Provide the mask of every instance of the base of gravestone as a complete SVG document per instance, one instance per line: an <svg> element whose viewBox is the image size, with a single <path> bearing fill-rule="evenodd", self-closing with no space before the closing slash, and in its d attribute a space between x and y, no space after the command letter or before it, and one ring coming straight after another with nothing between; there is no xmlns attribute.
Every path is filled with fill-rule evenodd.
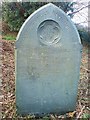
<svg viewBox="0 0 90 120"><path fill-rule="evenodd" d="M46 116L49 117L51 115L57 115L55 116L65 115L67 113L75 111L76 105L74 106L73 107L71 111L70 109L66 111L62 111L60 110L59 112L55 112L54 110L54 112L50 112L44 113L43 112L39 113L29 113L28 111L26 114L24 110L24 114L23 111L21 115L21 110L19 111L17 111L17 115L22 116L22 117L29 116L33 118L41 118Z"/></svg>

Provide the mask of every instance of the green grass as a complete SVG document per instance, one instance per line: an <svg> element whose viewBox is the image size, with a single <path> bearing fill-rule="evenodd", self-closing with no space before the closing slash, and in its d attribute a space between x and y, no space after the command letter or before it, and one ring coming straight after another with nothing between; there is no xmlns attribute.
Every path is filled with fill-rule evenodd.
<svg viewBox="0 0 90 120"><path fill-rule="evenodd" d="M84 113L82 117L82 120L85 120L83 119L88 120L89 120L90 116L90 114L86 113Z"/></svg>
<svg viewBox="0 0 90 120"><path fill-rule="evenodd" d="M11 35L4 35L2 38L2 39L7 40L16 40L16 37Z"/></svg>

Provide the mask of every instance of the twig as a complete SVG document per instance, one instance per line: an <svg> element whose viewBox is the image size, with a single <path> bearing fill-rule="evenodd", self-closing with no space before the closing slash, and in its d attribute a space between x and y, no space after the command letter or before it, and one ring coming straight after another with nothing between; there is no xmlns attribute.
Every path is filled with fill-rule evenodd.
<svg viewBox="0 0 90 120"><path fill-rule="evenodd" d="M82 107L80 100L77 102L79 102L80 110Z"/></svg>
<svg viewBox="0 0 90 120"><path fill-rule="evenodd" d="M88 72L90 72L90 69L89 71L86 67L82 66L81 67Z"/></svg>
<svg viewBox="0 0 90 120"><path fill-rule="evenodd" d="M78 25L84 23L90 22L90 21L82 21L84 22L76 23L76 25Z"/></svg>
<svg viewBox="0 0 90 120"><path fill-rule="evenodd" d="M78 10L71 13L70 12L71 15L76 13L79 12L85 8L90 6L90 5L87 5L83 7Z"/></svg>
<svg viewBox="0 0 90 120"><path fill-rule="evenodd" d="M85 108L90 111L90 108L88 107Z"/></svg>
<svg viewBox="0 0 90 120"><path fill-rule="evenodd" d="M85 109L85 106L83 106L80 113L78 115L76 119L77 120L79 119L82 114L84 109Z"/></svg>

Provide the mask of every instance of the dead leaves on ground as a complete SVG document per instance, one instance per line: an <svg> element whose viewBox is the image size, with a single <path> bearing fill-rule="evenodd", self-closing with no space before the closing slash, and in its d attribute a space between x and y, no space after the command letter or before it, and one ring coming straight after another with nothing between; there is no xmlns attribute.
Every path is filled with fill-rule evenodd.
<svg viewBox="0 0 90 120"><path fill-rule="evenodd" d="M3 102L3 108L2 112L3 114L3 118L11 118L16 117L14 118L18 118L20 117L16 115L15 98L15 69L14 52L14 42L10 41L6 41L2 40L4 41L0 41L2 44L2 49L1 47L2 51L2 94L4 95ZM90 110L88 103L89 101L88 96L89 98L88 90L89 88L88 83L89 85L88 74L89 70L88 69L88 47L86 44L83 48L82 60L81 67L80 77L80 81L78 89L79 89L78 92L78 99L76 107L76 111L71 112L67 113L64 115L56 116L58 115L49 115L49 117L46 116L42 119L49 120L49 119L51 120L55 120L67 118L76 118L76 120L80 119L78 118L86 117L88 118ZM28 116L25 118L32 118L30 119L34 118L31 116ZM90 46L89 49L90 51ZM35 118L35 115L34 117Z"/></svg>

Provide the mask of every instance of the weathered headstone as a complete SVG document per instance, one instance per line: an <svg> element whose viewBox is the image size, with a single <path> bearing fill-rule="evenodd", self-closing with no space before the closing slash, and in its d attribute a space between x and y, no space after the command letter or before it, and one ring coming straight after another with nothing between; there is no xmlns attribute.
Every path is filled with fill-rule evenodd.
<svg viewBox="0 0 90 120"><path fill-rule="evenodd" d="M67 112L72 111L75 109L77 95L77 91L79 78L80 69L81 53L81 44L79 36L77 31L75 27L71 21L66 15L64 12L54 5L50 3L42 7L32 14L25 22L21 28L17 37L16 46L16 102L18 113L25 115L26 114L37 114L41 115L43 113L55 113L59 114Z"/></svg>

